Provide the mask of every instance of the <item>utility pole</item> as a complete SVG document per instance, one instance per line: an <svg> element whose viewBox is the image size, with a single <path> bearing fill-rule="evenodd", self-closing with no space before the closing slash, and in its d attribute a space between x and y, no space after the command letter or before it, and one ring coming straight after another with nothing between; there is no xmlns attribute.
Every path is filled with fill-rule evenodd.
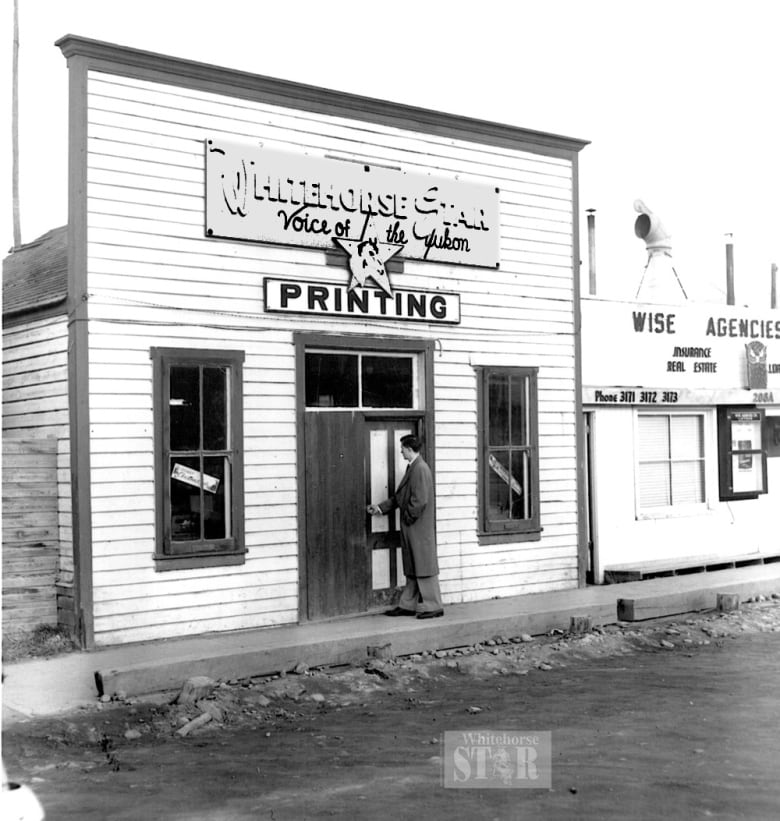
<svg viewBox="0 0 780 821"><path fill-rule="evenodd" d="M595 233L595 209L586 209L587 217L588 242L589 258L589 295L595 295L597 290L596 273Z"/></svg>
<svg viewBox="0 0 780 821"><path fill-rule="evenodd" d="M726 236L727 240L726 247L726 266L727 288L727 305L735 305L734 278L733 234L727 232Z"/></svg>
<svg viewBox="0 0 780 821"><path fill-rule="evenodd" d="M19 135L18 112L18 64L19 42L18 9L18 0L14 0L13 60L12 73L12 182L14 250L18 248L21 244L20 207L19 198Z"/></svg>

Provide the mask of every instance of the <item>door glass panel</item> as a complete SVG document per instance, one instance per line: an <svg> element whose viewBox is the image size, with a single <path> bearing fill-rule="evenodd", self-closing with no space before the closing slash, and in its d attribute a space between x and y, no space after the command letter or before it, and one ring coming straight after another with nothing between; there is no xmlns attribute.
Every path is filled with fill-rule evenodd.
<svg viewBox="0 0 780 821"><path fill-rule="evenodd" d="M381 590L392 586L390 578L390 554L389 549L382 549L371 551L372 575L372 590Z"/></svg>
<svg viewBox="0 0 780 821"><path fill-rule="evenodd" d="M396 578L395 582L396 586L403 587L406 582L406 578L403 569L402 547L396 548Z"/></svg>
<svg viewBox="0 0 780 821"><path fill-rule="evenodd" d="M358 358L353 354L339 354L307 352L305 358L305 391L307 407L358 407Z"/></svg>
<svg viewBox="0 0 780 821"><path fill-rule="evenodd" d="M411 357L387 357L364 355L362 359L362 406L369 408L413 408L413 365Z"/></svg>
<svg viewBox="0 0 780 821"><path fill-rule="evenodd" d="M388 430L370 430L370 502L375 504L387 499L390 494L389 483L388 442ZM370 529L372 533L389 532L389 515L370 516Z"/></svg>
<svg viewBox="0 0 780 821"><path fill-rule="evenodd" d="M764 492L763 467L760 454L744 453L737 453L732 455L732 466L733 492L737 493L744 492Z"/></svg>
<svg viewBox="0 0 780 821"><path fill-rule="evenodd" d="M173 366L170 370L170 449L175 451L180 450L199 450L200 436L200 400L199 367Z"/></svg>
<svg viewBox="0 0 780 821"><path fill-rule="evenodd" d="M404 436L412 434L414 432L411 427L404 427L393 429L393 441L395 448L395 473L393 490L395 490L403 477L408 464L403 458L400 451L400 439ZM399 531L401 526L400 517L400 510L395 510L395 529Z"/></svg>

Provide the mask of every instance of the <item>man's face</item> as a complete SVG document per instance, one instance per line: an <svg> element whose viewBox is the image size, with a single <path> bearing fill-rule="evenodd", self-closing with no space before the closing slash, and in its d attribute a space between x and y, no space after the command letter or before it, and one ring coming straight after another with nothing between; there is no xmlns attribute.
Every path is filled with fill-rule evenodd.
<svg viewBox="0 0 780 821"><path fill-rule="evenodd" d="M401 444L401 452L403 459L409 462L413 459L414 455L414 451L409 447Z"/></svg>

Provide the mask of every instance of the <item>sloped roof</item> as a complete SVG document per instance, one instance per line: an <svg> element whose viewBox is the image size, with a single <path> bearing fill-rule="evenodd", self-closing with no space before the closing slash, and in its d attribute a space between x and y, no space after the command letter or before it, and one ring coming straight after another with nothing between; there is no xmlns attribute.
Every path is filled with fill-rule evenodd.
<svg viewBox="0 0 780 821"><path fill-rule="evenodd" d="M67 225L51 230L32 242L22 245L3 259L3 294L2 313L4 317L53 306L64 302L67 295Z"/></svg>

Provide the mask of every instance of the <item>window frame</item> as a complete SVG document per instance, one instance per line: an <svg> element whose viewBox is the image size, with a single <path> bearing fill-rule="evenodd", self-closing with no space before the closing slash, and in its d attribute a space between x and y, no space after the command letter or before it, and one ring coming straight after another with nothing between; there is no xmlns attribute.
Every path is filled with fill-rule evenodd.
<svg viewBox="0 0 780 821"><path fill-rule="evenodd" d="M153 394L155 493L155 570L160 571L244 564L246 551L244 540L244 464L243 441L243 372L244 352L239 350L224 350L151 347L150 353L153 369ZM170 549L170 493L168 464L170 456L169 413L170 369L180 367L224 366L230 369L229 392L229 442L220 452L227 451L231 466L231 497L230 501L232 534L229 538L192 542L192 549L187 550L184 543L178 544L176 553Z"/></svg>
<svg viewBox="0 0 780 821"><path fill-rule="evenodd" d="M634 428L633 447L634 457L635 517L637 521L681 517L704 514L711 510L712 476L712 444L713 416L709 410L697 408L652 409L638 408L634 414ZM643 508L641 504L639 441L639 420L641 416L660 416L664 417L681 416L696 416L702 420L702 455L700 459L702 464L703 498L701 502L675 504ZM680 461L693 461L689 459ZM671 459L667 460L671 465Z"/></svg>
<svg viewBox="0 0 780 821"><path fill-rule="evenodd" d="M769 432L766 422L767 417L764 409L751 405L745 406L718 406L718 447L719 501L727 502L756 499L769 492L767 462L769 442ZM740 454L758 460L762 488L736 492L733 488L734 477L733 458ZM733 447L731 426L734 421L732 417L746 415L753 416L758 425L759 446L745 449Z"/></svg>
<svg viewBox="0 0 780 821"><path fill-rule="evenodd" d="M481 544L527 541L540 541L542 532L540 509L538 420L538 367L482 366L476 368L478 388L478 450L477 457L479 506L478 513L478 539ZM516 525L490 523L489 517L489 461L490 449L487 433L490 416L488 381L490 376L505 375L526 380L528 384L527 445L513 449L526 451L529 455L529 473L532 489L531 500L532 515L527 519L516 520Z"/></svg>
<svg viewBox="0 0 780 821"><path fill-rule="evenodd" d="M345 346L306 346L303 355L304 370L303 391L303 404L306 412L352 412L371 413L418 412L424 408L425 384L419 373L425 369L425 352L421 350L395 350L358 348ZM357 364L357 405L336 406L306 405L306 388L305 369L306 357L311 354L355 356ZM395 359L409 359L412 367L412 407L398 406L371 406L363 404L363 385L362 366L364 357Z"/></svg>

